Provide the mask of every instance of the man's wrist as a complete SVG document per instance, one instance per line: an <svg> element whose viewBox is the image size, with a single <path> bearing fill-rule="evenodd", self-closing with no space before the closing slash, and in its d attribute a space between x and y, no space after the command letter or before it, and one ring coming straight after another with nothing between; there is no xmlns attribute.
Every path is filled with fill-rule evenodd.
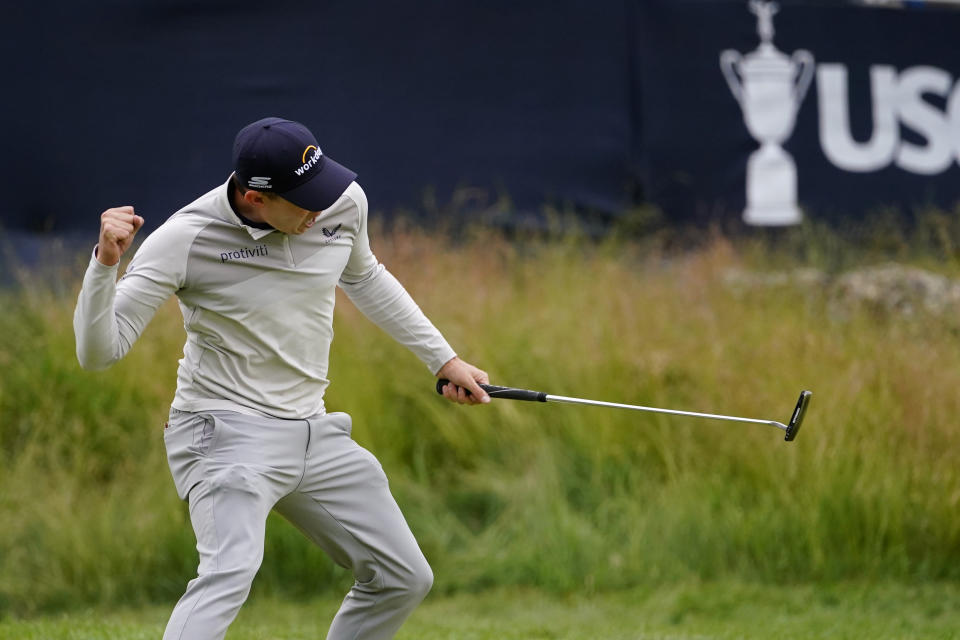
<svg viewBox="0 0 960 640"><path fill-rule="evenodd" d="M112 262L106 262L104 258L101 257L100 252L100 246L99 244L93 248L93 257L101 264L106 267L114 267L121 263L119 257Z"/></svg>
<svg viewBox="0 0 960 640"><path fill-rule="evenodd" d="M450 358L436 371L435 376L439 378L445 377L443 373L447 366L456 361L459 360L459 356L455 354L454 356Z"/></svg>
<svg viewBox="0 0 960 640"><path fill-rule="evenodd" d="M106 267L112 267L116 266L119 262L119 256L115 261L111 262L107 262L101 255L99 244L95 246L94 253L94 258L102 265Z"/></svg>

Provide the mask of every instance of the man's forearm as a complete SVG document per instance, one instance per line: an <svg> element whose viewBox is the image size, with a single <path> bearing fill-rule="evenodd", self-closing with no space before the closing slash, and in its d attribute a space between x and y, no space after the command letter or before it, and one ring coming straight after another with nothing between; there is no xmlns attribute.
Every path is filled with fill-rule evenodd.
<svg viewBox="0 0 960 640"><path fill-rule="evenodd" d="M116 290L117 266L104 266L95 257L87 267L74 316L74 327L77 358L82 368L96 370L107 368L121 357L117 324L114 309Z"/></svg>
<svg viewBox="0 0 960 640"><path fill-rule="evenodd" d="M376 272L368 278L358 283L340 282L340 286L360 311L396 340L408 348L435 373L456 355L454 351L396 278L380 264Z"/></svg>

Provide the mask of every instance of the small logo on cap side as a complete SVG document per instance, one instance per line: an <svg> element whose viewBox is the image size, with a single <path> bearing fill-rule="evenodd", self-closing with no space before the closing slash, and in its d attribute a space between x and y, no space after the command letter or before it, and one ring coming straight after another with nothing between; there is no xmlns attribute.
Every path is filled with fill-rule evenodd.
<svg viewBox="0 0 960 640"><path fill-rule="evenodd" d="M300 167L294 170L297 176L301 176L315 165L322 155L321 149L313 145L306 146L306 148L302 156L302 161L304 164ZM308 160L307 155L311 149L315 150Z"/></svg>
<svg viewBox="0 0 960 640"><path fill-rule="evenodd" d="M255 176L249 179L248 184L249 187L257 189L268 189L272 186L270 183L271 177Z"/></svg>

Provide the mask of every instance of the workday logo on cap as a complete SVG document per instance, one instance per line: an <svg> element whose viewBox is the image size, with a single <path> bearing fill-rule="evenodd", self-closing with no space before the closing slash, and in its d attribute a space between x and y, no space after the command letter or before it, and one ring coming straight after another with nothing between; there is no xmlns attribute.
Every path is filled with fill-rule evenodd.
<svg viewBox="0 0 960 640"><path fill-rule="evenodd" d="M316 165L319 160L322 156L322 152L319 147L312 145L308 145L304 151L301 159L303 163L301 167L295 169L295 173L299 176L301 176L311 168ZM308 158L308 154L310 154L309 160ZM311 149L314 152L311 154Z"/></svg>
<svg viewBox="0 0 960 640"><path fill-rule="evenodd" d="M233 156L235 172L239 180L253 190L276 193L299 207L312 211L321 211L329 207L340 197L357 175L323 154L312 133L303 124L280 118L272 117L256 121L241 129L234 142Z"/></svg>

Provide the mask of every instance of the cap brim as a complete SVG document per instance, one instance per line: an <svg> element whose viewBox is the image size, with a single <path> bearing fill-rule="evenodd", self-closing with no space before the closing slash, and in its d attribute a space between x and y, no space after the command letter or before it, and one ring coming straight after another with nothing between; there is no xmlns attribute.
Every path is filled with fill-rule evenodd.
<svg viewBox="0 0 960 640"><path fill-rule="evenodd" d="M348 187L356 178L357 174L324 155L313 177L308 181L286 192L277 194L299 207L312 211L321 211L327 209L337 201Z"/></svg>

